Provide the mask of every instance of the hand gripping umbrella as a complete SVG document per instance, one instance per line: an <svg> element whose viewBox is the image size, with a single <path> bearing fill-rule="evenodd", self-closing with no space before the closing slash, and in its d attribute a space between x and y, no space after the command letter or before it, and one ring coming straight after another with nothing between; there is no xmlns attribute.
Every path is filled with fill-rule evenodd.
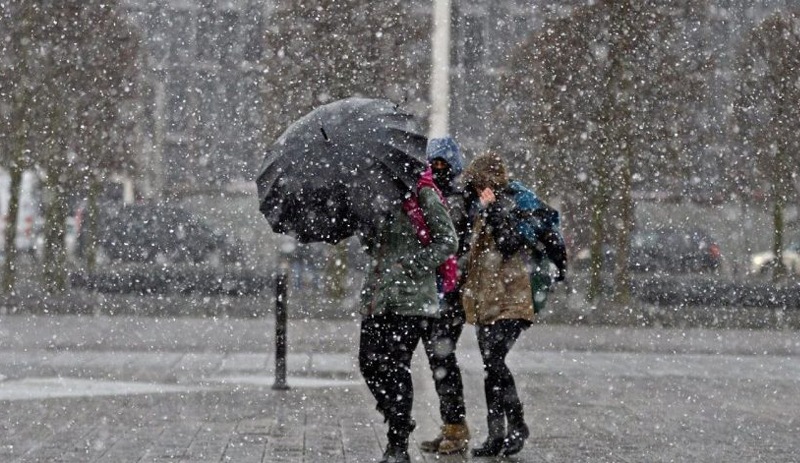
<svg viewBox="0 0 800 463"><path fill-rule="evenodd" d="M320 242L336 243L360 232L369 233L394 208L399 208L401 200L416 184L419 174L425 167L425 150L427 141L414 117L402 111L393 103L385 100L349 98L319 107L292 124L268 150L257 180L260 209L275 232L291 235L301 242Z"/></svg>

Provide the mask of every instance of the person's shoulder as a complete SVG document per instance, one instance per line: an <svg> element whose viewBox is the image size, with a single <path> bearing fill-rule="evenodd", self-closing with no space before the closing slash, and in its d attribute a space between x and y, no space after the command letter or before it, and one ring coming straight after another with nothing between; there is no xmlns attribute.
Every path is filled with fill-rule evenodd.
<svg viewBox="0 0 800 463"><path fill-rule="evenodd" d="M516 194L519 193L531 194L535 195L532 189L518 180L510 180L506 188L506 189Z"/></svg>
<svg viewBox="0 0 800 463"><path fill-rule="evenodd" d="M448 200L455 199L462 199L466 198L467 194L466 190L461 187L455 186L442 191L444 198L445 196Z"/></svg>
<svg viewBox="0 0 800 463"><path fill-rule="evenodd" d="M535 209L541 205L541 201L532 189L517 180L511 181L506 189L509 195L513 197L517 207L524 209Z"/></svg>
<svg viewBox="0 0 800 463"><path fill-rule="evenodd" d="M430 202L432 201L441 203L442 202L440 198L439 193L432 187L428 186L424 186L419 189L417 194L419 198L420 202Z"/></svg>

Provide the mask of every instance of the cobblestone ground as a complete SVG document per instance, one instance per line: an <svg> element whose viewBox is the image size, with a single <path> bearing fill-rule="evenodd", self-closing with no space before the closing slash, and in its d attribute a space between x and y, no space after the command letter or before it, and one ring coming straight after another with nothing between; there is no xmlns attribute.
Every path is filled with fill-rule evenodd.
<svg viewBox="0 0 800 463"><path fill-rule="evenodd" d="M0 462L374 462L380 456L385 440L385 430L356 366L358 323L353 320L289 320L288 391L274 391L274 323L265 319L111 317L99 316L4 316L0 317ZM797 462L800 451L800 338L792 331L702 330L569 327L539 324L526 331L509 356L533 434L522 453L507 462ZM438 404L424 357L419 349L414 360L415 414L418 424L411 447L413 462L493 461L461 455L439 458L418 452L418 444L438 431ZM463 368L469 419L476 443L485 437L482 371L473 331L466 328L458 349Z"/></svg>

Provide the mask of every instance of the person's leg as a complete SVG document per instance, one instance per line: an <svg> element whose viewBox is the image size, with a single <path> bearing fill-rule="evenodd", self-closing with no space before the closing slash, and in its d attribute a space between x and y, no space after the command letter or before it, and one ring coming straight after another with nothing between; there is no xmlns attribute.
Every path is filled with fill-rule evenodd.
<svg viewBox="0 0 800 463"><path fill-rule="evenodd" d="M389 335L388 323L385 315L376 315L362 319L361 326L359 352L359 364L360 370L370 391L377 402L376 409L384 416L384 421L388 420L388 406L385 383L388 378L386 357L390 349L390 343L391 339Z"/></svg>
<svg viewBox="0 0 800 463"><path fill-rule="evenodd" d="M443 422L442 431L434 440L422 442L420 447L423 451L449 454L463 451L467 447L470 435L466 420L466 410L463 394L463 383L460 370L455 353L455 349L463 328L463 318L455 317L447 311L441 319L431 320L423 335L423 344L430 366L435 386L440 402L440 414Z"/></svg>
<svg viewBox="0 0 800 463"><path fill-rule="evenodd" d="M463 396L463 382L455 351L457 343L463 329L463 325L459 323L454 324L452 318L442 318L431 322L423 337L423 344L430 366L436 390L440 400L440 413L442 420L445 424L454 424L463 422L466 415L466 409Z"/></svg>
<svg viewBox="0 0 800 463"><path fill-rule="evenodd" d="M512 373L505 363L506 356L528 323L520 320L501 320L496 323L497 347L498 354L502 356L502 365L496 365L498 375L502 377L501 394L500 398L507 422L507 432L503 450L503 455L512 455L518 453L523 448L524 442L529 436L529 430L524 420L524 413L523 406L518 394Z"/></svg>
<svg viewBox="0 0 800 463"><path fill-rule="evenodd" d="M494 334L494 342L493 350L496 361L492 366L492 370L497 378L498 386L501 392L500 398L505 415L521 416L523 412L522 404L519 398L513 376L505 361L508 354L523 330L522 322L518 320L500 320L495 323Z"/></svg>
<svg viewBox="0 0 800 463"><path fill-rule="evenodd" d="M496 455L502 451L510 455L522 449L521 444L527 436L527 427L524 427L523 408L518 396L513 376L505 361L507 355L524 328L525 322L517 320L500 320L492 324L478 327L478 340L484 364L485 376L484 386L487 404L487 421L489 428L489 438L484 446L473 452L479 456ZM508 418L509 434L505 433L506 418ZM515 437L510 447L508 440L509 435Z"/></svg>
<svg viewBox="0 0 800 463"><path fill-rule="evenodd" d="M477 325L476 330L478 343L484 366L484 389L487 406L487 417L488 435L486 441L479 447L473 449L472 454L479 457L486 456L493 456L499 454L502 449L505 436L505 415L502 403L502 389L497 371L499 362L498 356L502 354L498 351L496 325Z"/></svg>
<svg viewBox="0 0 800 463"><path fill-rule="evenodd" d="M438 394L438 379L436 374L438 366L438 359L435 353L435 346L437 342L437 337L439 333L438 320L430 319L426 327L423 331L421 339L422 344L431 369L433 374L433 379ZM439 446L444 437L441 431L437 436L432 439L421 442L420 449L424 452L434 453L438 452ZM443 405L442 400L440 395L440 414L444 422Z"/></svg>
<svg viewBox="0 0 800 463"><path fill-rule="evenodd" d="M422 334L424 317L408 317L391 314L371 317L362 322L362 337L359 361L368 386L378 402L378 406L389 426L387 435L388 445L383 461L407 461L408 438L415 425L411 417L413 398L413 387L410 370L411 358Z"/></svg>
<svg viewBox="0 0 800 463"><path fill-rule="evenodd" d="M522 406L518 397L513 376L506 363L506 356L521 332L521 327L513 320L499 320L493 324L482 327L480 343L486 378L485 385L487 395L487 406L490 399L492 406L489 410L489 415L505 417L509 408L518 408Z"/></svg>

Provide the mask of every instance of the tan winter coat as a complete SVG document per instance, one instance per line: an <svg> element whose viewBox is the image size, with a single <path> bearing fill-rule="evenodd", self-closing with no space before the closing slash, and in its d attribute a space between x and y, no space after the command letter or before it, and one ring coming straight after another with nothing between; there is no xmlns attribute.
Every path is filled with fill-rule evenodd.
<svg viewBox="0 0 800 463"><path fill-rule="evenodd" d="M462 290L462 300L468 323L479 325L491 324L500 319L519 319L533 321L534 317L529 274L521 254L517 253L505 260L500 252L482 217L479 214L474 225L471 245L467 261L467 278Z"/></svg>

